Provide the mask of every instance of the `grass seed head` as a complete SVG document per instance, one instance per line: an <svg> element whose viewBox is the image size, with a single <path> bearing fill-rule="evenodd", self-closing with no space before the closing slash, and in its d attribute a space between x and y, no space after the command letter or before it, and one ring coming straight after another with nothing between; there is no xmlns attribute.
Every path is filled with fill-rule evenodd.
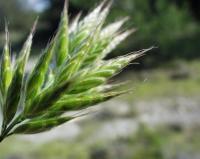
<svg viewBox="0 0 200 159"><path fill-rule="evenodd" d="M143 50L113 59L105 60L104 58L112 51L135 30L122 31L123 24L128 21L127 17L121 20L104 27L104 23L110 9L112 2L105 0L84 18L81 19L80 13L69 27L67 3L65 3L64 9L61 15L60 23L56 34L41 55L32 71L28 73L27 78L25 75L25 69L31 50L32 43L37 21L34 26L17 58L13 69L11 61L9 43L8 32L6 28L6 41L1 62L0 75L0 101L3 117L2 129L0 139L2 140L12 134L34 134L49 130L75 118L73 117L63 117L62 115L67 112L73 110L81 110L131 91L122 87L124 83L114 84L108 82L111 78L117 74L133 60L141 56L150 49Z"/></svg>

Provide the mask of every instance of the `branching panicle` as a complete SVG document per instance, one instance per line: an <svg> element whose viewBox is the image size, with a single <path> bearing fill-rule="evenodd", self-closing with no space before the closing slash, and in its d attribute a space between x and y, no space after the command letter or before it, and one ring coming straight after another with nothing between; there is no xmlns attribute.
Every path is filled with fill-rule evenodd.
<svg viewBox="0 0 200 159"><path fill-rule="evenodd" d="M133 60L141 56L150 49L143 50L113 59L104 61L104 57L114 49L134 31L134 29L126 31L121 29L128 18L123 19L104 27L104 23L112 3L105 0L87 16L81 20L80 13L69 27L68 22L68 9L67 3L65 3L57 33L42 53L35 66L32 71L25 76L25 69L31 50L33 36L36 26L36 21L14 65L11 61L8 31L6 26L6 35L4 48L0 67L0 101L3 118L0 141L12 134L33 134L43 132L51 129L64 123L77 118L76 116L64 116L63 114L69 111L77 111L82 110L123 94L129 92L129 90L124 90L124 83L114 84L108 82L111 78L117 74Z"/></svg>

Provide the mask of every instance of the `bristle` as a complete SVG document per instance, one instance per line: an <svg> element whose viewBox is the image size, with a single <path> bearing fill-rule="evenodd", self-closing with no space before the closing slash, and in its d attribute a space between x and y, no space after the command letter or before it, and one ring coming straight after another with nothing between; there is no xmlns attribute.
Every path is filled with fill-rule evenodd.
<svg viewBox="0 0 200 159"><path fill-rule="evenodd" d="M34 22L30 33L32 35L35 33L37 25L39 20L39 15Z"/></svg>
<svg viewBox="0 0 200 159"><path fill-rule="evenodd" d="M113 23L109 25L102 30L101 35L102 37L107 36L111 36L115 34L116 34L116 31L117 33L122 26L129 18L127 17L125 18L123 18L123 19Z"/></svg>
<svg viewBox="0 0 200 159"><path fill-rule="evenodd" d="M105 48L103 52L101 57L100 58L102 59L107 56L107 54L114 50L119 44L123 41L131 34L133 34L131 33L135 30L130 30L126 31L114 37L113 39L107 47L108 48Z"/></svg>
<svg viewBox="0 0 200 159"><path fill-rule="evenodd" d="M80 19L82 13L79 13L74 19L70 25L69 28L69 33L70 33L74 32L77 28L78 27L78 23Z"/></svg>
<svg viewBox="0 0 200 159"><path fill-rule="evenodd" d="M135 52L129 53L132 54L137 56L137 58L138 58L145 55L145 54L156 47L153 46L147 49L143 49Z"/></svg>
<svg viewBox="0 0 200 159"><path fill-rule="evenodd" d="M68 3L69 5L69 0L65 0L64 5L64 9L63 9L65 14L67 14L68 10L68 5L69 7Z"/></svg>
<svg viewBox="0 0 200 159"><path fill-rule="evenodd" d="M8 25L6 21L5 26L5 38L7 44L9 40L9 36Z"/></svg>

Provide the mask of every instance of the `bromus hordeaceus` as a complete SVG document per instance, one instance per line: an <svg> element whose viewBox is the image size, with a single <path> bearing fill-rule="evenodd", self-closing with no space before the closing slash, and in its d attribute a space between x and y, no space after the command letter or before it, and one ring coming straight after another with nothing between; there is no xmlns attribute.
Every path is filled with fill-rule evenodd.
<svg viewBox="0 0 200 159"><path fill-rule="evenodd" d="M9 44L9 36L7 26L6 29L5 44L1 61L0 76L0 99L2 118L3 116L0 139L1 141L7 137L14 134L32 134L46 131L78 117L64 114L67 112L74 111L83 110L94 105L108 100L115 97L131 91L118 89L122 84L116 85L117 84L108 83L109 79L118 73L132 61L141 56L147 51L151 49L146 49L131 53L127 55L104 61L104 57L114 49L135 30L121 31L122 26L129 19L125 18L104 27L104 23L110 9L111 3L104 0L101 4L85 17L81 19L80 13L69 26L66 2L61 16L59 27L55 36L49 43L41 55L32 71L25 77L25 69L31 50L33 35L35 31L36 22L15 62L11 62L11 56Z"/></svg>

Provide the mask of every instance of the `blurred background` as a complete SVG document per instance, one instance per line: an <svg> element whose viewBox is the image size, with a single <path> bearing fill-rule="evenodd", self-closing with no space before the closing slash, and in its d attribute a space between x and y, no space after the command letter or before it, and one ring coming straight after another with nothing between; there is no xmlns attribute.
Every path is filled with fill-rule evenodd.
<svg viewBox="0 0 200 159"><path fill-rule="evenodd" d="M136 89L133 94L126 95L95 107L93 113L86 118L68 123L49 132L37 135L29 136L17 136L11 137L0 144L0 159L7 159L112 159L200 159L200 100L199 96L200 90L200 1L196 0L113 0L113 6L107 21L108 23L126 16L131 18L123 28L137 28L137 32L132 35L116 50L110 54L108 58L114 57L118 55L122 55L131 51L137 50L154 46L158 47L145 56L137 60L141 64L135 65L131 65L114 79L118 81L125 80L130 80L132 85ZM31 67L57 28L64 1L60 0L0 0L0 47L2 51L4 40L4 31L5 21L8 21L11 37L13 54L17 54L25 39L35 19L39 15L39 22L33 45L32 56L28 65ZM71 0L69 6L69 14L71 19L81 11L83 15L87 14L93 8L102 0Z"/></svg>

